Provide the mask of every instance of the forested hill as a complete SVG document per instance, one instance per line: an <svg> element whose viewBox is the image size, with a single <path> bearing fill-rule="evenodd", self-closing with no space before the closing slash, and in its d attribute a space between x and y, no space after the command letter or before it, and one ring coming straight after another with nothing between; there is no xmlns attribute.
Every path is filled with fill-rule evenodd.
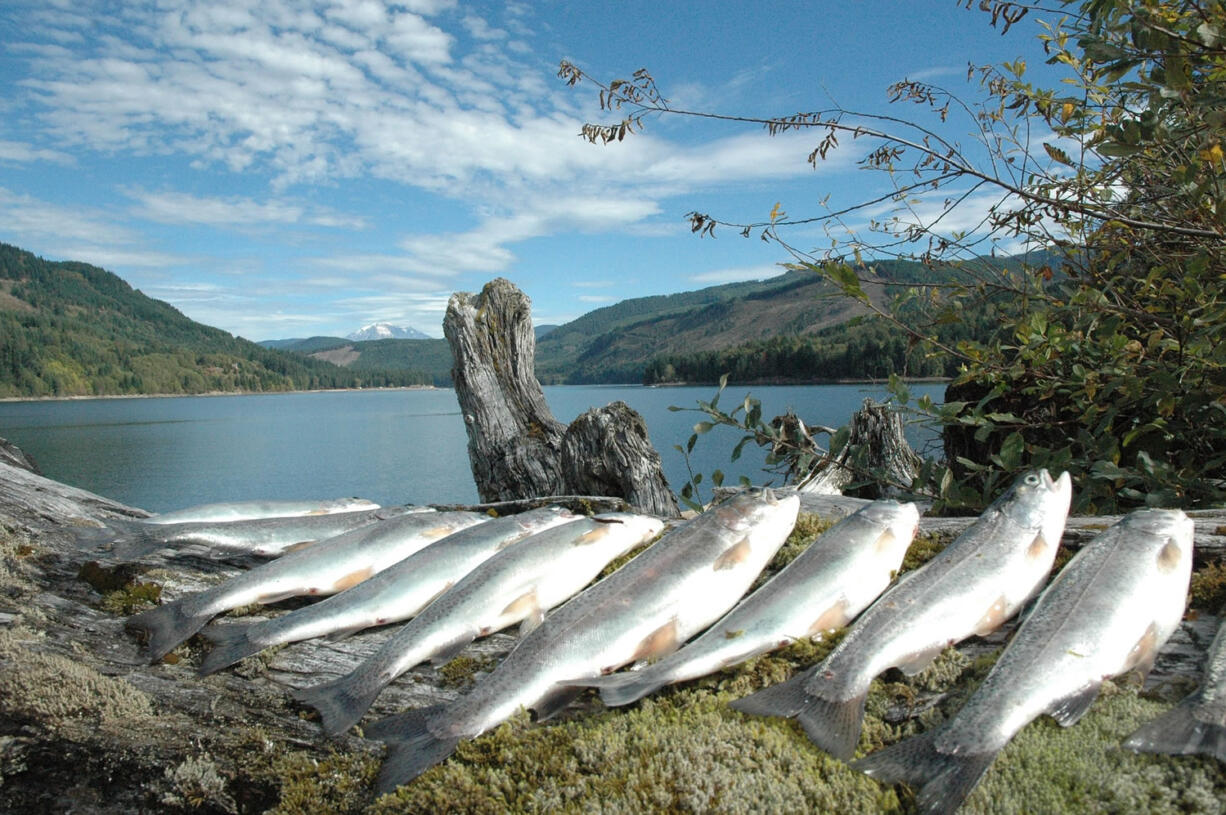
<svg viewBox="0 0 1226 815"><path fill-rule="evenodd" d="M218 391L278 391L299 389L418 384L429 378L409 371L386 372L349 370L326 362L270 349L193 321L164 302L147 297L110 272L81 262L49 262L18 248L0 242L0 396L44 396L200 393Z"/></svg>

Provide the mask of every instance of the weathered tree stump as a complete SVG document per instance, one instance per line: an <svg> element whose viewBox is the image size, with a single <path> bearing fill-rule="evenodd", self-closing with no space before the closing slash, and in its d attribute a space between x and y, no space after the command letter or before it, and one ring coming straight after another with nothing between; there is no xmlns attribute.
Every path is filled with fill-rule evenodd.
<svg viewBox="0 0 1226 815"><path fill-rule="evenodd" d="M528 297L508 280L498 278L487 284L479 295L461 292L452 295L444 321L444 333L451 346L454 360L453 377L468 434L470 463L480 498L485 502L507 501L566 493L605 495L624 498L636 509L665 517L677 517L680 510L662 472L659 456L649 442L642 417L622 403L585 414L568 430L552 416L534 372L535 342Z"/></svg>
<svg viewBox="0 0 1226 815"><path fill-rule="evenodd" d="M661 459L648 438L646 424L640 415L622 401L616 401L605 407L589 410L574 420L563 437L561 455L563 474L568 487L578 494L623 496L628 503L642 511L663 517L676 517L679 513L679 507L662 473Z"/></svg>
<svg viewBox="0 0 1226 815"><path fill-rule="evenodd" d="M824 459L797 485L800 492L835 495L846 494L863 498L877 498L897 493L896 485L910 485L922 462L906 440L901 416L885 405L866 398L860 409L851 416L848 442L836 456ZM848 486L867 479L871 482L852 489Z"/></svg>

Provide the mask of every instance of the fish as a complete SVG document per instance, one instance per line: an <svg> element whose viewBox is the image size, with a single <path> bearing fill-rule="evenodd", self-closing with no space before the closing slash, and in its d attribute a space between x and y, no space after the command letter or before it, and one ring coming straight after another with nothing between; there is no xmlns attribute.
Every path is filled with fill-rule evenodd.
<svg viewBox="0 0 1226 815"><path fill-rule="evenodd" d="M281 616L253 624L211 625L202 632L215 646L206 656L200 669L200 675L210 674L270 646L321 636L339 637L370 627L402 621L415 615L434 599L486 559L514 542L556 526L578 520L580 516L559 507L547 507L492 520L447 536L352 588L316 603Z"/></svg>
<svg viewBox="0 0 1226 815"><path fill-rule="evenodd" d="M568 599L592 581L609 562L655 537L663 529L663 522L655 517L625 513L610 513L571 522L520 540L483 562L398 631L374 655L345 676L324 684L297 690L293 696L319 711L325 733L340 734L358 721L385 686L402 673L428 659L444 665L473 640L518 623L525 634L542 622L544 612Z"/></svg>
<svg viewBox="0 0 1226 815"><path fill-rule="evenodd" d="M981 685L959 711L944 724L854 762L850 765L885 783L907 782L918 787L917 806L924 813L955 813L1000 752L1022 728L1041 715L1051 715L1061 726L1072 726L1089 710L1104 680L1135 670L1144 675L1151 669L1157 652L1178 626L1185 607L1192 566L1193 522L1180 510L1142 509L1134 512L1099 535L1069 562L1041 595Z"/></svg>
<svg viewBox="0 0 1226 815"><path fill-rule="evenodd" d="M911 676L929 665L945 647L973 635L986 635L1015 614L1039 590L1049 575L1063 532L1071 497L1071 480L1066 472L1054 482L1045 469L1026 471L956 539L924 566L904 576L859 617L824 661L790 679L730 703L732 708L745 713L796 718L814 744L838 759L847 760L854 754L863 720L867 692L872 679L889 667L898 667Z"/></svg>
<svg viewBox="0 0 1226 815"><path fill-rule="evenodd" d="M470 512L431 512L406 514L362 527L292 552L229 579L209 589L191 594L132 616L126 621L126 627L147 637L146 655L151 662L156 661L200 629L215 616L225 611L253 603L271 603L298 595L325 595L339 592L357 584L439 539L466 528L489 520L489 516Z"/></svg>
<svg viewBox="0 0 1226 815"><path fill-rule="evenodd" d="M175 523L198 522L241 521L277 517L296 517L322 515L379 509L380 505L369 500L353 497L319 501L257 500L204 504L159 514L141 519L142 523L160 525Z"/></svg>
<svg viewBox="0 0 1226 815"><path fill-rule="evenodd" d="M464 695L448 703L407 711L364 726L365 736L385 741L389 750L375 785L386 793L448 757L463 739L472 739L527 707L541 720L553 717L584 691L575 681L609 673L631 662L665 654L721 616L739 599L792 531L799 507L798 496L777 497L770 489L746 490L665 533L654 545L559 608L517 644L501 663Z"/></svg>
<svg viewBox="0 0 1226 815"><path fill-rule="evenodd" d="M351 531L370 524L409 514L418 514L413 507L384 507L379 509L314 516L256 519L244 521L191 522L164 524L149 524L139 521L109 520L107 529L89 530L89 535L96 539L103 537L111 542L110 557L119 560L133 560L162 549L172 549L177 554L200 553L213 558L252 556L261 557L277 557L293 547L305 545Z"/></svg>
<svg viewBox="0 0 1226 815"><path fill-rule="evenodd" d="M1172 709L1156 719L1141 726L1123 742L1123 747L1140 752L1175 754L1179 755L1204 754L1226 763L1226 621L1219 625L1217 633L1208 651L1205 674L1200 686Z"/></svg>
<svg viewBox="0 0 1226 815"><path fill-rule="evenodd" d="M666 685L700 677L806 637L818 638L849 623L890 585L916 532L920 513L914 504L885 500L870 503L828 529L782 570L687 646L640 669L587 680L583 684L597 688L605 705L616 706L631 703Z"/></svg>

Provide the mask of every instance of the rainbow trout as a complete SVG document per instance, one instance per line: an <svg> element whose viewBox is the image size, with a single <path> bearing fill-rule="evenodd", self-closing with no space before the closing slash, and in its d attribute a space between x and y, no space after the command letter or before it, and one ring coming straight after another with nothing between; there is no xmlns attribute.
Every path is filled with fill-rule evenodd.
<svg viewBox="0 0 1226 815"><path fill-rule="evenodd" d="M1041 596L979 688L953 718L941 726L854 762L852 766L886 783L904 781L918 786L917 807L924 813L952 813L958 809L996 757L1017 732L1043 713L1053 716L1061 726L1072 726L1089 709L1105 679L1136 669L1145 675L1151 668L1156 654L1179 624L1185 606L1192 564L1193 523L1181 510L1139 509L1095 538L1066 565Z"/></svg>
<svg viewBox="0 0 1226 815"><path fill-rule="evenodd" d="M279 517L299 517L374 510L379 508L378 504L362 498L341 498L321 501L257 500L204 504L164 513L141 519L142 523L157 525L190 522L227 522Z"/></svg>
<svg viewBox="0 0 1226 815"><path fill-rule="evenodd" d="M916 532L919 514L915 504L882 500L867 505L827 530L781 571L687 646L641 669L587 680L584 684L598 688L605 705L629 704L665 685L700 677L805 637L820 638L825 632L845 626L890 585Z"/></svg>
<svg viewBox="0 0 1226 815"><path fill-rule="evenodd" d="M731 703L732 708L749 713L797 718L813 742L833 756L846 760L853 755L859 736L868 688L874 677L893 666L911 675L922 670L946 647L970 636L988 634L1018 611L1041 587L1049 573L1062 535L1071 497L1071 483L1067 472L1054 482L1045 469L1024 474L953 542L927 564L904 577L865 611L825 661L791 679Z"/></svg>
<svg viewBox="0 0 1226 815"><path fill-rule="evenodd" d="M359 583L437 540L460 530L490 520L486 515L467 512L430 512L407 514L363 527L292 552L225 581L205 591L197 592L133 616L126 623L127 628L147 634L147 655L151 661L156 661L200 629L214 616L228 610L253 603L271 603L297 595L326 595L342 591Z"/></svg>
<svg viewBox="0 0 1226 815"><path fill-rule="evenodd" d="M468 693L447 704L410 711L374 722L365 734L389 742L389 751L377 784L384 792L413 778L451 754L460 740L473 738L527 706L542 720L552 717L583 691L574 681L609 673L630 662L668 653L727 611L752 583L792 530L800 503L796 495L779 500L768 489L744 492L670 531L653 546L557 610L513 649L503 662Z"/></svg>
<svg viewBox="0 0 1226 815"><path fill-rule="evenodd" d="M314 604L275 618L252 624L214 624L202 632L216 646L204 659L199 673L207 675L273 645L324 636L341 636L370 627L401 621L413 616L483 561L515 542L553 527L578 520L580 516L556 507L548 507L492 520L450 535L419 551L352 588Z"/></svg>

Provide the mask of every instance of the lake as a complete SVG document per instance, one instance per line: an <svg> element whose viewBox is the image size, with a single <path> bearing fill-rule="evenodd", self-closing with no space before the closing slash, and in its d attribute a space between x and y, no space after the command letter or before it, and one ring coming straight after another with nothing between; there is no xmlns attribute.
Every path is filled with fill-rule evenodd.
<svg viewBox="0 0 1226 815"><path fill-rule="evenodd" d="M0 434L30 453L46 476L158 513L199 503L260 498L305 499L356 495L383 503L475 503L478 499L467 458L467 438L454 391L442 390L389 390L15 402L0 403ZM566 424L588 409L621 399L643 415L671 486L677 491L688 478L684 457L672 446L684 445L701 413L668 410L669 405L690 408L714 395L714 386L653 388L622 386L546 386L545 395L557 419ZM842 425L867 397L884 398L885 387L866 385L728 387L720 401L725 410L739 404L747 393L761 400L765 418L792 409L809 424ZM741 474L760 484L771 477L761 471L765 452L750 443L737 463L728 458L740 435L730 428L716 428L699 439L690 460L695 472L705 474L702 496L709 497L706 480L713 469L723 469L730 484ZM913 385L912 394L942 397L944 384ZM918 427L911 430L912 443L919 446L933 438Z"/></svg>

